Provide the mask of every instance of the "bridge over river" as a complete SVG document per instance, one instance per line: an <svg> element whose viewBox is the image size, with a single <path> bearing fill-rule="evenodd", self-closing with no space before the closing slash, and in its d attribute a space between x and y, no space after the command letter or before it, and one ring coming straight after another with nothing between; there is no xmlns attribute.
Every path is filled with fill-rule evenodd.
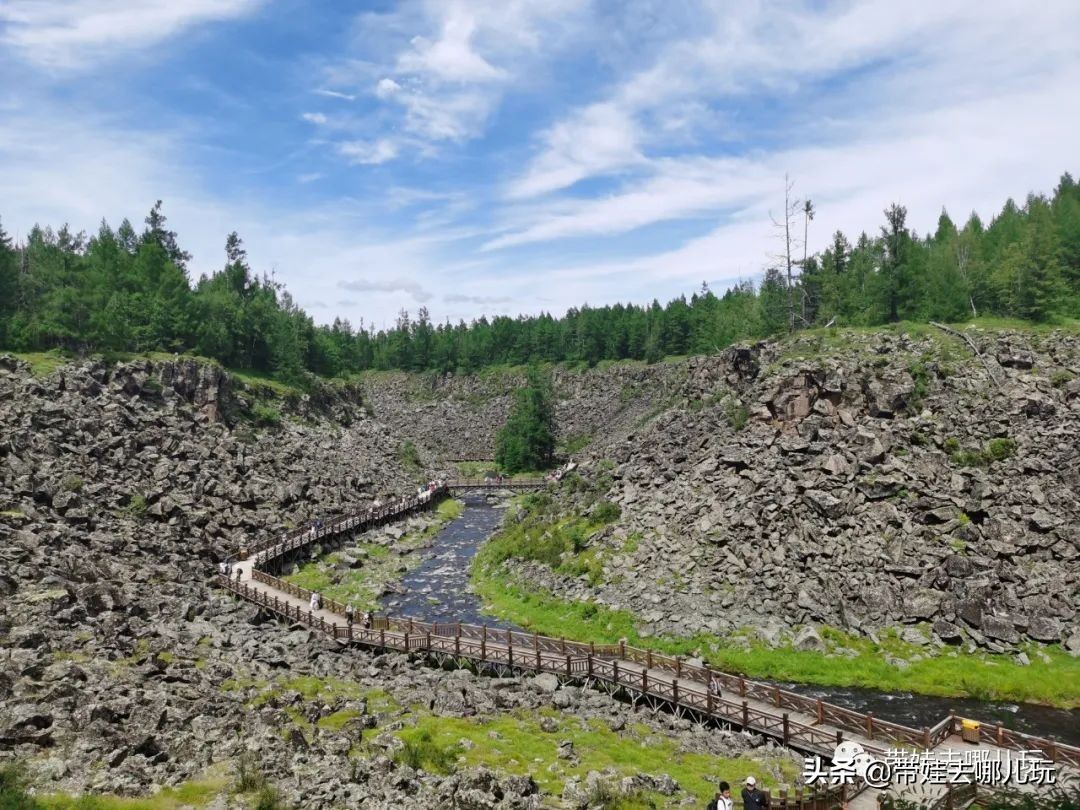
<svg viewBox="0 0 1080 810"><path fill-rule="evenodd" d="M797 751L830 759L840 741L856 741L872 756L883 757L888 749L900 748L949 752L970 748L960 737L962 719L951 713L932 726L912 728L768 684L626 645L599 645L462 622L432 623L405 617L375 615L367 628L347 620L345 604L324 598L320 610L310 610L311 592L278 578L267 570L287 555L326 540L340 540L374 527L430 508L452 492L475 490L522 490L544 486L545 479L464 479L445 483L435 491L371 508L360 514L243 549L230 577L218 577L219 585L287 621L302 623L340 644L399 651L441 663L468 664L490 673L543 672L602 690L652 708L664 708L697 721L739 728L765 735ZM1001 751L1037 751L1070 776L1080 770L1080 748L983 722L978 733L982 748ZM876 807L878 791L863 786L800 794L775 806L828 807L846 800L851 808ZM924 786L920 799L938 807L964 806L975 798L975 787Z"/></svg>

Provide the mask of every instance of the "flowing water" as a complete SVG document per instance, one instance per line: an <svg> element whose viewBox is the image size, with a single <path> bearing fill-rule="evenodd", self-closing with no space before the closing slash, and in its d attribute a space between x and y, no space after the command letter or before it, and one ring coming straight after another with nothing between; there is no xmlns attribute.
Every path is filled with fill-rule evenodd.
<svg viewBox="0 0 1080 810"><path fill-rule="evenodd" d="M483 613L480 601L468 588L469 563L479 547L500 525L503 509L479 495L467 495L463 514L440 531L421 564L408 573L401 582L400 592L388 595L382 600L381 609L386 612L435 622L461 622L517 629ZM872 712L874 716L918 728L934 725L952 710L963 716L969 716L1030 734L1053 738L1069 744L1080 745L1080 710L1064 710L1030 704L985 701L963 698L946 698L908 693L889 693L855 687L832 687L782 683L785 688L862 712Z"/></svg>

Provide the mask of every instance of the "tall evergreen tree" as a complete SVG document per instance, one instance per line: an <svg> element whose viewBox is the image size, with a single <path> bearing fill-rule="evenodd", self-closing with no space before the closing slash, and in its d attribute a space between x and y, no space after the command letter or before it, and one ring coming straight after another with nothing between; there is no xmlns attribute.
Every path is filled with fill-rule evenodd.
<svg viewBox="0 0 1080 810"><path fill-rule="evenodd" d="M496 463L511 474L523 471L541 470L551 466L555 449L554 414L550 381L543 376L536 366L531 366L528 371L526 385L515 392L515 399L506 423L497 435Z"/></svg>

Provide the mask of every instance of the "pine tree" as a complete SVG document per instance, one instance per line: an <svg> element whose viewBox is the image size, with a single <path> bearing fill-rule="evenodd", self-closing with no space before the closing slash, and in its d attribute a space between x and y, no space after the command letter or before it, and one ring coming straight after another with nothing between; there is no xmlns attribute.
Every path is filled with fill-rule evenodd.
<svg viewBox="0 0 1080 810"><path fill-rule="evenodd" d="M152 242L158 244L165 252L170 261L186 274L187 262L191 259L191 255L179 247L176 233L166 228L167 220L162 211L163 202L158 199L145 220L146 228L143 235L143 242Z"/></svg>
<svg viewBox="0 0 1080 810"><path fill-rule="evenodd" d="M1027 233L1023 241L1016 283L1016 313L1022 317L1035 321L1045 321L1061 308L1066 291L1063 279L1060 244L1050 209L1044 199L1030 201Z"/></svg>
<svg viewBox="0 0 1080 810"><path fill-rule="evenodd" d="M18 282L18 258L10 238L4 230L0 220L0 346L7 345L7 333L9 319L14 315L18 298L17 286Z"/></svg>
<svg viewBox="0 0 1080 810"><path fill-rule="evenodd" d="M541 470L551 466L555 448L554 425L554 414L550 383L534 365L528 371L526 385L515 393L515 400L505 424L497 436L496 462L507 472L511 474L523 471Z"/></svg>

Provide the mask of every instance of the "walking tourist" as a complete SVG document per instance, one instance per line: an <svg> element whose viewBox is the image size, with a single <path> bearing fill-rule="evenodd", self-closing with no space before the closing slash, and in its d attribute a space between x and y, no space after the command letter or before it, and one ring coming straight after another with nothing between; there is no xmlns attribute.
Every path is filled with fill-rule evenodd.
<svg viewBox="0 0 1080 810"><path fill-rule="evenodd" d="M733 810L734 806L729 783L725 781L721 781L719 785L720 795L720 799L718 805L718 810Z"/></svg>
<svg viewBox="0 0 1080 810"><path fill-rule="evenodd" d="M319 604L318 595L313 592L310 597L309 603L310 611L313 612L317 611L319 608Z"/></svg>
<svg viewBox="0 0 1080 810"><path fill-rule="evenodd" d="M742 791L741 795L743 800L744 810L768 810L769 806L769 802L764 792L757 787L756 779L752 776L748 776L745 781L745 786Z"/></svg>
<svg viewBox="0 0 1080 810"><path fill-rule="evenodd" d="M352 626L354 619L354 608L351 602L346 605L346 616L348 625Z"/></svg>
<svg viewBox="0 0 1080 810"><path fill-rule="evenodd" d="M721 690L720 679L715 675L710 676L709 691L716 698L721 698Z"/></svg>

